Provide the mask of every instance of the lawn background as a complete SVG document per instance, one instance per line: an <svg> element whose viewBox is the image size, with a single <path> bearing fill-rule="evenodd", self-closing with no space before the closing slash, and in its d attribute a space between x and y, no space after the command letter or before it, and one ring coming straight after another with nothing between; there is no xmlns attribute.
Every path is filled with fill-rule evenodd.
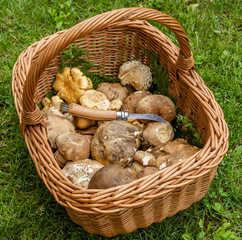
<svg viewBox="0 0 242 240"><path fill-rule="evenodd" d="M196 70L211 90L223 110L230 131L229 150L221 164L206 196L199 202L195 203L188 209L166 219L161 224L153 224L145 229L139 229L130 234L117 236L113 239L241 239L241 189L240 184L242 147L241 146L241 69L241 31L241 0L211 0L193 1L151 0L139 1L125 0L121 1L93 0L80 1L72 0L8 0L0 0L1 5L0 14L0 146L0 239L106 239L100 236L88 234L82 228L71 221L63 207L57 204L38 175L20 133L18 118L15 110L11 88L12 69L20 53L30 45L44 37L53 34L59 30L66 29L85 19L104 12L119 8L140 6L156 9L170 15L179 21L187 32L195 61ZM174 34L158 24L154 25L159 28L177 44Z"/></svg>

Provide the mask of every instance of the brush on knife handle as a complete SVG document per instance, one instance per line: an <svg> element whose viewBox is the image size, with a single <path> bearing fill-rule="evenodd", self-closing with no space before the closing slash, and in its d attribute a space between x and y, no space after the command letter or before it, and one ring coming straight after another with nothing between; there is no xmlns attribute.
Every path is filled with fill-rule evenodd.
<svg viewBox="0 0 242 240"><path fill-rule="evenodd" d="M72 103L69 104L69 105L65 103L62 103L60 109L73 115L78 117L85 118L93 120L116 120L117 118L117 113L116 111L106 110L98 110L85 107L78 104Z"/></svg>

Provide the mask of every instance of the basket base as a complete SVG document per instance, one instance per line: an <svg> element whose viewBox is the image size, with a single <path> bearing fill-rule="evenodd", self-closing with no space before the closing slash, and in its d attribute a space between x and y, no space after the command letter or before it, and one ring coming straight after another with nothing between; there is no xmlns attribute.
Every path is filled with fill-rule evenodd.
<svg viewBox="0 0 242 240"><path fill-rule="evenodd" d="M81 214L69 208L66 208L68 214L72 220L72 221L81 226L88 232L92 234L98 234L107 237L111 237L115 236L119 234L127 234L133 232L139 228L143 228L147 227L153 223L160 223L167 217L173 216L180 211L184 210L190 207L193 203L198 201L202 199L207 192L209 188L209 186L215 175L216 169L215 167L211 172L195 180L190 184L180 188L178 188L168 194L156 199L152 200L148 203L141 207L124 210L118 213L114 214Z"/></svg>

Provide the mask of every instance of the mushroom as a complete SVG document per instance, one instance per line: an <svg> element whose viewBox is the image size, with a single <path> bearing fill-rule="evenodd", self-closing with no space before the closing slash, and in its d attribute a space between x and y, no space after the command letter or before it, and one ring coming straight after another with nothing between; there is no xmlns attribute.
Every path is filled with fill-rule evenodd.
<svg viewBox="0 0 242 240"><path fill-rule="evenodd" d="M45 119L47 131L47 136L50 143L50 146L53 148L57 148L56 144L56 140L59 135L66 133L73 133L75 132L75 128L72 122L66 118L62 116L58 116L55 115L51 116L50 116Z"/></svg>
<svg viewBox="0 0 242 240"><path fill-rule="evenodd" d="M137 91L127 97L123 102L121 110L124 111L126 111L130 113L134 113L136 112L136 108L139 101L143 98L148 95L150 95L150 93L146 91L142 90L144 91Z"/></svg>
<svg viewBox="0 0 242 240"><path fill-rule="evenodd" d="M175 106L171 99L163 95L148 95L140 100L137 105L136 109L136 113L148 113L160 115L162 117L167 121L170 122L176 117L176 113Z"/></svg>
<svg viewBox="0 0 242 240"><path fill-rule="evenodd" d="M130 95L134 93L135 91L136 93L136 89L132 86L133 85L127 84L125 86L128 91L128 95Z"/></svg>
<svg viewBox="0 0 242 240"><path fill-rule="evenodd" d="M175 141L169 142L162 146L158 146L154 148L149 151L156 159L156 166L160 169L164 169L162 168L167 167L189 158L200 150L200 149L194 146L188 144L186 140L184 139L176 139Z"/></svg>
<svg viewBox="0 0 242 240"><path fill-rule="evenodd" d="M50 103L50 107L54 107L59 110L60 110L60 106L62 102L63 104L63 100L57 95L56 96L52 96L51 99Z"/></svg>
<svg viewBox="0 0 242 240"><path fill-rule="evenodd" d="M72 115L68 113L62 114L62 112L60 110L60 106L63 101L60 97L56 95L57 96L52 96L51 100L46 97L42 100L42 105L45 107L41 110L44 120L49 116L55 115L62 116L70 120L71 121L73 121L73 117Z"/></svg>
<svg viewBox="0 0 242 240"><path fill-rule="evenodd" d="M142 128L143 129L145 125L143 125L145 124L136 119L128 119L130 120L126 120L126 121L138 126Z"/></svg>
<svg viewBox="0 0 242 240"><path fill-rule="evenodd" d="M46 97L41 102L44 107L41 111L44 119L45 119L49 116L54 115L62 116L62 113L60 111L60 105L63 100L61 100L58 96L54 96L50 99Z"/></svg>
<svg viewBox="0 0 242 240"><path fill-rule="evenodd" d="M119 111L121 109L122 105L122 101L118 99L114 99L116 100L112 100L110 104L110 109L115 111Z"/></svg>
<svg viewBox="0 0 242 240"><path fill-rule="evenodd" d="M96 123L96 121L94 120L83 118L78 117L74 117L73 121L76 127L78 127L80 129L86 129L90 127L95 125Z"/></svg>
<svg viewBox="0 0 242 240"><path fill-rule="evenodd" d="M72 77L74 81L78 83L78 87L81 89L85 90L89 90L93 88L93 85L91 79L85 76L80 69L76 68L72 68L70 71Z"/></svg>
<svg viewBox="0 0 242 240"><path fill-rule="evenodd" d="M168 122L165 123L161 122L151 122L147 124L143 132L142 136L144 141L148 143L149 145L156 146L164 144L167 142L171 141L174 137L174 131L172 125Z"/></svg>
<svg viewBox="0 0 242 240"><path fill-rule="evenodd" d="M92 135L96 132L97 128L96 126L93 126L87 129L81 130L82 129L77 129L76 132L81 134L84 135Z"/></svg>
<svg viewBox="0 0 242 240"><path fill-rule="evenodd" d="M90 140L84 135L83 135L76 133L65 133L63 134L58 136L56 140L56 144L61 154L68 160L75 161L85 159L89 157L90 153Z"/></svg>
<svg viewBox="0 0 242 240"><path fill-rule="evenodd" d="M136 175L145 167L140 163L136 161L133 161L132 164L130 164L123 169L125 169L135 174Z"/></svg>
<svg viewBox="0 0 242 240"><path fill-rule="evenodd" d="M152 74L150 68L147 66L138 61L134 60L133 61L129 61L125 63L120 67L119 72L118 78L121 79L121 83L124 87L127 84L129 84L133 86L136 90L148 90L152 83Z"/></svg>
<svg viewBox="0 0 242 240"><path fill-rule="evenodd" d="M128 97L128 93L129 93L127 88L123 87L120 83L113 83L101 82L96 89L97 91L101 92L106 95L107 99L110 101L116 100L117 99L121 101L122 102Z"/></svg>
<svg viewBox="0 0 242 240"><path fill-rule="evenodd" d="M144 168L136 175L138 177L136 178L141 178L145 176L153 174L159 171L160 170L156 167L149 166Z"/></svg>
<svg viewBox="0 0 242 240"><path fill-rule="evenodd" d="M63 173L72 183L77 185L83 188L87 189L88 187L89 182L94 174L101 168L103 167L103 165L96 161L89 159L84 159L86 160L81 160L73 162L68 162L62 170Z"/></svg>
<svg viewBox="0 0 242 240"><path fill-rule="evenodd" d="M107 165L97 171L93 176L89 183L88 189L105 189L125 184L129 183L135 180L136 180L136 175L122 168L121 166L117 165Z"/></svg>
<svg viewBox="0 0 242 240"><path fill-rule="evenodd" d="M113 164L117 164L122 166L126 166L132 159L136 151L140 145L140 136L142 132L142 129L136 125L130 123L125 121L111 121L100 125L94 135L91 145L91 151L92 157L96 160L100 162L104 165Z"/></svg>
<svg viewBox="0 0 242 240"><path fill-rule="evenodd" d="M75 68L69 69L71 68L66 67L62 73L57 73L55 83L54 81L53 87L58 93L57 95L68 103L78 103L80 96L81 96L86 92L84 91L92 88L92 84L90 79L83 75L83 74L80 69Z"/></svg>
<svg viewBox="0 0 242 240"><path fill-rule="evenodd" d="M93 135L84 135L86 136L89 143L90 145L93 138Z"/></svg>
<svg viewBox="0 0 242 240"><path fill-rule="evenodd" d="M60 167L64 167L68 161L60 152L58 149L54 154L55 159Z"/></svg>
<svg viewBox="0 0 242 240"><path fill-rule="evenodd" d="M156 166L156 160L154 156L150 153L145 151L137 151L134 156L133 159L134 161L138 162L144 166Z"/></svg>
<svg viewBox="0 0 242 240"><path fill-rule="evenodd" d="M110 102L104 94L95 90L89 90L85 92L86 93L82 95L79 100L82 106L88 107L93 109L106 110L110 110Z"/></svg>

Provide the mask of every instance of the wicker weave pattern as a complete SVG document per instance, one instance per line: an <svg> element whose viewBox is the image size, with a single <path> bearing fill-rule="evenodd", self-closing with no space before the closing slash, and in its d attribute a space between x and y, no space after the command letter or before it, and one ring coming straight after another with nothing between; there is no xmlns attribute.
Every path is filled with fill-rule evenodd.
<svg viewBox="0 0 242 240"><path fill-rule="evenodd" d="M154 222L160 222L165 218L189 207L193 202L198 201L205 195L214 176L217 166L221 161L228 148L228 130L221 109L199 75L195 71L193 58L186 34L178 22L169 16L156 10L141 8L130 8L117 10L99 15L80 23L72 28L47 37L33 44L20 55L14 67L12 86L16 109L21 123L21 130L38 173L58 203L65 207L73 221L81 225L89 232L109 236L131 232L138 228L148 226ZM159 53L160 63L164 63L169 71L169 92L171 96L177 95L177 102L180 112L184 112L195 124L201 136L204 148L192 157L154 174L135 181L129 184L104 190L87 190L73 184L65 177L55 160L47 139L46 130L41 114L36 104L51 90L51 84L54 77L60 68L60 58L59 53L72 42L89 51L89 59L98 65L103 65L103 70L93 68L92 72L100 72L109 76L117 76L119 67L123 62L133 59L138 59L149 65L149 60L142 50L150 50ZM181 50L171 42L169 38L147 22L139 19L156 21L168 27L176 34Z"/></svg>

